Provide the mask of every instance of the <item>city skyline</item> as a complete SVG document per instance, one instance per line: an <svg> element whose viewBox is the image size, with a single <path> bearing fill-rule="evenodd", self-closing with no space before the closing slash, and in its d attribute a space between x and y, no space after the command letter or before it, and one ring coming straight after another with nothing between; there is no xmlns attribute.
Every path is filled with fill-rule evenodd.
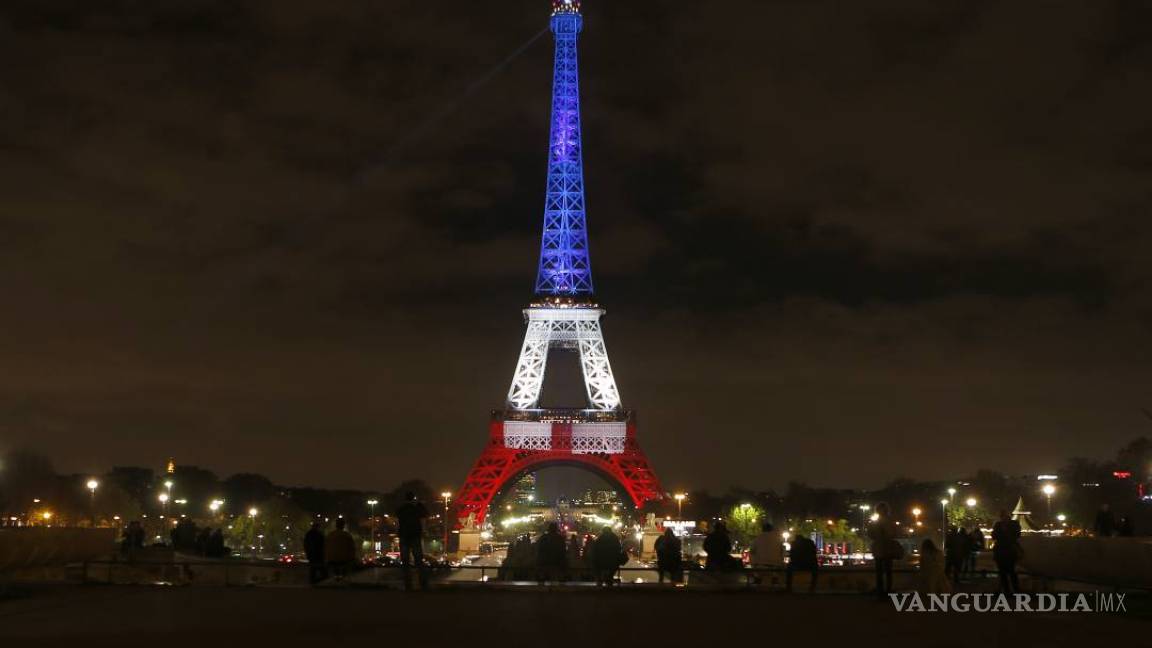
<svg viewBox="0 0 1152 648"><path fill-rule="evenodd" d="M1068 7L1039 14L1020 8L908 2L839 9L837 3L734 3L723 11L668 3L594 3L584 9L591 31L580 43L589 233L614 369L628 406L639 410L645 448L667 488L781 487L793 479L823 486L878 487L896 475L939 480L989 467L1014 474L1054 472L1068 456L1100 457L1152 430L1150 303L1148 114L1152 93L1134 80L1152 63L1152 52L1135 27L1152 19L1132 4ZM501 407L522 331L517 312L530 297L539 239L551 59L540 1L494 5L329 7L188 1L179 8L42 8L22 1L0 11L5 50L30 64L0 70L0 82L16 98L0 126L0 283L7 299L0 383L0 449L25 446L52 456L59 471L82 473L176 456L190 464L266 474L278 482L374 489L408 476L457 487L483 442L489 409ZM574 367L549 362L558 401L580 386Z"/></svg>

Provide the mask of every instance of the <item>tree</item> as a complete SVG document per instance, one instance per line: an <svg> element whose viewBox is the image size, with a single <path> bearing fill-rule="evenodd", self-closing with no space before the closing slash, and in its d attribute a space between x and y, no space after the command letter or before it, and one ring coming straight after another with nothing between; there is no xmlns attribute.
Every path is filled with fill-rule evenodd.
<svg viewBox="0 0 1152 648"><path fill-rule="evenodd" d="M764 510L751 503L742 503L732 507L725 518L731 537L745 547L749 546L753 538L760 533L761 525L766 519Z"/></svg>
<svg viewBox="0 0 1152 648"><path fill-rule="evenodd" d="M248 473L237 473L223 481L222 486L229 511L235 514L245 514L251 506L269 500L278 495L280 489L267 478L262 475Z"/></svg>

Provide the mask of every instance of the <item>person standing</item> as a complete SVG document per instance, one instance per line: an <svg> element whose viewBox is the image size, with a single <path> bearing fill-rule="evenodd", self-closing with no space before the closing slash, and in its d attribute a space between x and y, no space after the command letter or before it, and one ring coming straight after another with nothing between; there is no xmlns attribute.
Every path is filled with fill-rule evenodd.
<svg viewBox="0 0 1152 648"><path fill-rule="evenodd" d="M405 495L405 501L396 511L401 558L402 571L405 589L411 590L410 570L413 561L416 565L421 589L427 589L427 572L424 564L423 545L423 520L429 516L427 509L422 503L418 501L414 492L408 491Z"/></svg>
<svg viewBox="0 0 1152 648"><path fill-rule="evenodd" d="M309 567L309 583L315 584L321 581L326 577L325 566L325 538L320 521L313 523L303 539L303 543L305 554Z"/></svg>
<svg viewBox="0 0 1152 648"><path fill-rule="evenodd" d="M969 555L966 570L970 578L974 577L979 557L980 552L985 549L985 537L980 528L979 523L975 523L968 537L968 543Z"/></svg>
<svg viewBox="0 0 1152 648"><path fill-rule="evenodd" d="M537 581L542 585L548 582L559 582L566 571L567 553L564 537L560 533L558 524L554 522L549 524L545 533L540 536L536 543L536 553Z"/></svg>
<svg viewBox="0 0 1152 648"><path fill-rule="evenodd" d="M881 503L876 506L876 518L869 529L868 533L871 541L871 552L873 556L876 576L876 596L883 600L892 589L892 579L893 561L902 557L902 548L896 539L896 530L889 516L890 509L886 503Z"/></svg>
<svg viewBox="0 0 1152 648"><path fill-rule="evenodd" d="M957 527L950 527L946 536L944 545L945 553L945 572L950 578L954 586L958 584L960 579L965 553L966 543L963 538L963 532Z"/></svg>
<svg viewBox="0 0 1152 648"><path fill-rule="evenodd" d="M335 528L328 533L324 540L324 560L330 571L337 581L342 581L356 560L356 551L355 542L350 533L345 530L346 520L342 516L336 520Z"/></svg>
<svg viewBox="0 0 1152 648"><path fill-rule="evenodd" d="M1002 593L1013 594L1019 591L1018 576L1016 572L1016 563L1020 554L1019 541L1021 531L1019 523L1011 518L1010 514L1005 510L1001 510L999 520L994 524L992 532L993 548L993 556L998 569Z"/></svg>
<svg viewBox="0 0 1152 648"><path fill-rule="evenodd" d="M605 526L594 542L592 549L595 574L597 586L613 586L615 582L615 575L622 563L624 555L620 539L609 526Z"/></svg>
<svg viewBox="0 0 1152 648"><path fill-rule="evenodd" d="M1109 537L1113 536L1115 532L1116 522L1114 514L1111 510L1109 504L1105 503L1100 508L1095 520L1094 529L1097 537Z"/></svg>
<svg viewBox="0 0 1152 648"><path fill-rule="evenodd" d="M671 528L666 528L661 536L656 539L654 548L656 553L659 583L663 583L666 573L671 583L679 583L683 581L682 562L682 544Z"/></svg>

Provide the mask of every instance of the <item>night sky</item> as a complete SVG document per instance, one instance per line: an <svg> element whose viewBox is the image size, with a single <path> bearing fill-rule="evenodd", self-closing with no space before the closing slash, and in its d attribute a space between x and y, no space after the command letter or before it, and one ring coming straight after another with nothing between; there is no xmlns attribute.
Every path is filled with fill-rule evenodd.
<svg viewBox="0 0 1152 648"><path fill-rule="evenodd" d="M827 486L877 487L892 477L949 478L987 467L1018 473L1054 470L1068 456L1109 457L1129 439L1152 431L1140 408L1152 406L1152 6L1139 0L1027 3L957 0L647 2L587 0L580 54L592 263L609 351L626 406L638 409L641 440L667 488L780 487L793 478ZM431 2L427 0L5 0L0 18L0 447L27 446L51 455L61 471L102 471L112 465L161 466L168 455L221 472L260 471L280 483L382 489L415 475L438 487L459 485L486 439L488 410L503 404L524 330L520 309L531 299L542 217L552 52L548 33L513 55L548 25L547 1ZM545 400L560 405L576 387L571 375L546 388Z"/></svg>

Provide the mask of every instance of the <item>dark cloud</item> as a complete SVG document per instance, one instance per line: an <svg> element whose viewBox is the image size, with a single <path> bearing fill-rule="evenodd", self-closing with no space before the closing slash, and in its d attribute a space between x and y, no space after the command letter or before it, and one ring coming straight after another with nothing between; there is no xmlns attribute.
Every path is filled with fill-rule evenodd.
<svg viewBox="0 0 1152 648"><path fill-rule="evenodd" d="M778 485L791 478L867 486L892 475L943 476L987 465L1013 471L1046 470L1069 454L1104 455L1145 428L1152 320L1150 243L1152 21L1140 2L1019 4L903 0L863 3L781 1L716 3L588 2L581 56L593 266L612 356L626 403L639 409L647 448L670 486ZM399 0L326 3L263 1L12 0L0 14L0 291L6 296L0 350L0 443L37 445L69 470L177 459L228 470L262 470L283 481L376 487L418 473L445 484L458 482L484 441L486 410L500 404L515 361L538 248L551 65L543 0L452 5Z"/></svg>

